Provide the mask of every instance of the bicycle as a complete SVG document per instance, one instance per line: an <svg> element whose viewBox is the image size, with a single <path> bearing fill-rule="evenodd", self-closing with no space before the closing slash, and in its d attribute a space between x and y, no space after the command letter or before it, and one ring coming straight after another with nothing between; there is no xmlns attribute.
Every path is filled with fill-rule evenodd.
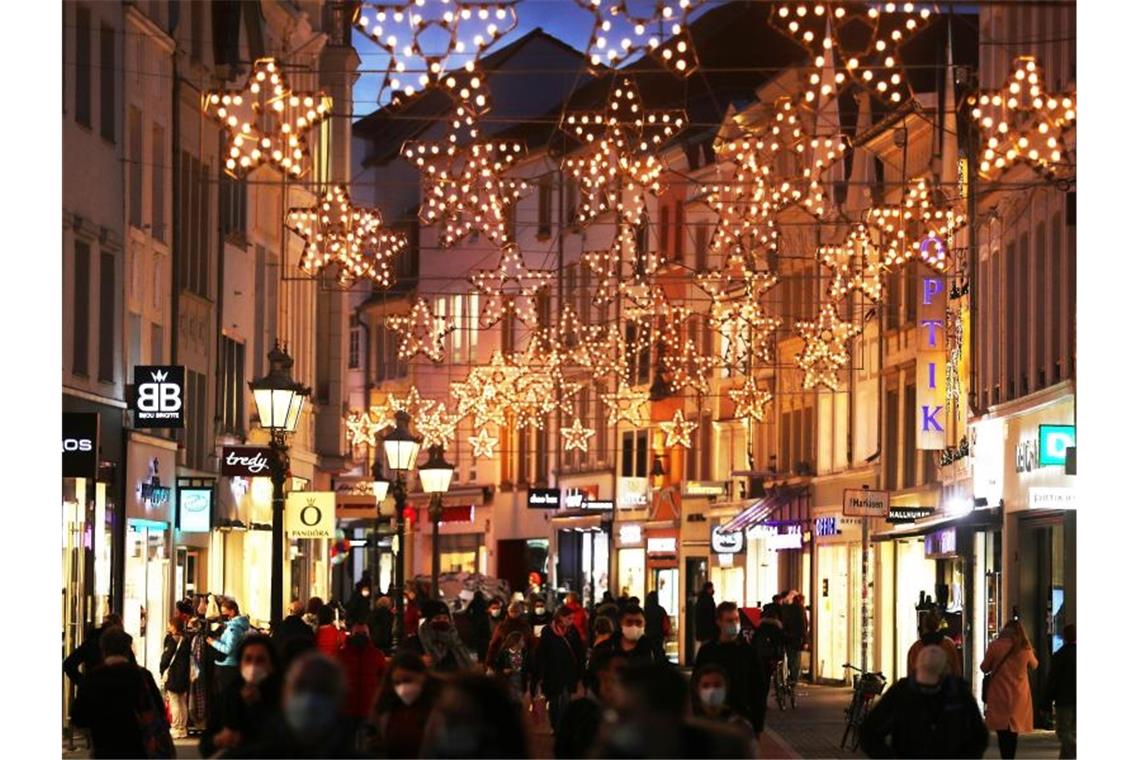
<svg viewBox="0 0 1140 760"><path fill-rule="evenodd" d="M840 748L846 748L849 735L853 738L849 749L853 752L858 749L860 741L860 727L870 709L875 697L882 693L886 684L886 680L882 673L865 671L849 663L844 663L842 668L853 670L861 674L855 681L851 703L845 710L846 724L843 736L840 743Z"/></svg>
<svg viewBox="0 0 1140 760"><path fill-rule="evenodd" d="M776 702L780 710L784 712L786 703L794 710L796 706L795 684L789 681L789 671L786 658L780 658L776 663L774 674L774 689Z"/></svg>

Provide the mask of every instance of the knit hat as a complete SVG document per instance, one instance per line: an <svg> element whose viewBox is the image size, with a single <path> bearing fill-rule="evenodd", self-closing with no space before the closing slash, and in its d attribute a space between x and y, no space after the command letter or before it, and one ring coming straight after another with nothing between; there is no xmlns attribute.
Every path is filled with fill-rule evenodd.
<svg viewBox="0 0 1140 760"><path fill-rule="evenodd" d="M421 614L424 619L429 620L438 615L451 615L447 607L443 602L436 600L425 601L421 609Z"/></svg>

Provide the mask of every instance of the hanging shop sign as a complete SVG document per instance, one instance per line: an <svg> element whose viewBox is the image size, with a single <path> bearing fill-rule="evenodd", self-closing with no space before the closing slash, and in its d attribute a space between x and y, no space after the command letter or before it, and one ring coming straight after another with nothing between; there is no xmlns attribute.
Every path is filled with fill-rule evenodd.
<svg viewBox="0 0 1140 760"><path fill-rule="evenodd" d="M559 489L553 488L534 488L528 489L527 500L527 508L534 509L554 510L559 508L561 493Z"/></svg>
<svg viewBox="0 0 1140 760"><path fill-rule="evenodd" d="M268 448L245 446L240 447L230 446L223 446L221 461L221 475L233 477L270 477L270 464L272 453Z"/></svg>
<svg viewBox="0 0 1140 760"><path fill-rule="evenodd" d="M619 529L618 537L621 544L626 545L633 545L642 543L642 529L640 525L622 525Z"/></svg>
<svg viewBox="0 0 1140 760"><path fill-rule="evenodd" d="M889 517L889 493L885 491L875 491L867 489L844 489L844 496L843 515L857 517Z"/></svg>
<svg viewBox="0 0 1140 760"><path fill-rule="evenodd" d="M136 496L153 509L160 508L169 501L171 488L162 485L159 473L159 461L156 456L150 463L147 479L139 483L136 490Z"/></svg>
<svg viewBox="0 0 1140 760"><path fill-rule="evenodd" d="M935 510L933 507L890 507L887 517L888 523L896 524L903 523L912 523L919 519L929 517L934 514Z"/></svg>
<svg viewBox="0 0 1140 760"><path fill-rule="evenodd" d="M797 525L785 527L785 532L778 532L769 536L766 542L768 548L776 551L802 549L803 545L803 536L800 527Z"/></svg>
<svg viewBox="0 0 1140 760"><path fill-rule="evenodd" d="M744 533L738 530L729 532L721 530L722 526L718 525L714 525L711 529L710 538L711 552L719 554L735 554L743 551L745 543Z"/></svg>
<svg viewBox="0 0 1140 760"><path fill-rule="evenodd" d="M99 426L99 415L94 413L63 412L62 417L62 477L96 479L98 474Z"/></svg>
<svg viewBox="0 0 1140 760"><path fill-rule="evenodd" d="M946 353L945 338L946 288L944 278L936 276L925 276L919 279L919 287L917 315L919 334L916 356L917 376L915 422L917 431L916 448L920 450L944 450L946 446L945 422L946 384Z"/></svg>
<svg viewBox="0 0 1140 760"><path fill-rule="evenodd" d="M840 534L839 521L837 517L833 516L823 517L815 518L814 523L814 535L818 537L834 536Z"/></svg>
<svg viewBox="0 0 1140 760"><path fill-rule="evenodd" d="M648 555L676 554L677 542L676 537L649 537L646 541L646 551Z"/></svg>
<svg viewBox="0 0 1140 760"><path fill-rule="evenodd" d="M956 528L948 527L925 535L925 554L928 559L950 558L957 556L956 547Z"/></svg>
<svg viewBox="0 0 1140 760"><path fill-rule="evenodd" d="M341 521L366 519L371 520L377 519L377 499L373 482L369 479L357 478L359 479L338 479L335 484L336 504L336 519Z"/></svg>
<svg viewBox="0 0 1140 760"><path fill-rule="evenodd" d="M705 496L716 497L723 496L726 491L726 485L724 482L712 481L684 481L682 488L682 494L685 496Z"/></svg>
<svg viewBox="0 0 1140 760"><path fill-rule="evenodd" d="M335 492L316 492L302 491L287 493L285 515L285 529L288 537L306 539L333 538L335 530L335 514L336 496Z"/></svg>
<svg viewBox="0 0 1140 760"><path fill-rule="evenodd" d="M620 509L635 509L647 507L649 503L649 480L641 477L619 477L617 483L617 504Z"/></svg>
<svg viewBox="0 0 1140 760"><path fill-rule="evenodd" d="M210 487L179 487L177 493L178 502L177 517L177 528L184 533L209 533L212 527L213 502L214 489Z"/></svg>
<svg viewBox="0 0 1140 760"><path fill-rule="evenodd" d="M1030 439L1022 440L1017 446L1015 450L1015 471L1020 474L1031 472L1039 467L1039 441L1036 437Z"/></svg>
<svg viewBox="0 0 1140 760"><path fill-rule="evenodd" d="M1066 454L1068 449L1076 446L1075 433L1075 425L1046 424L1039 426L1038 465L1042 467L1055 465L1062 466L1066 465Z"/></svg>
<svg viewBox="0 0 1140 760"><path fill-rule="evenodd" d="M579 486L566 489L562 497L562 505L568 509L580 509L585 508L586 503L592 501L596 501L598 496L598 485L588 485L586 486Z"/></svg>
<svg viewBox="0 0 1140 760"><path fill-rule="evenodd" d="M1030 487L1028 491L1028 509L1042 509L1071 510L1077 508L1077 494L1076 489L1067 487Z"/></svg>
<svg viewBox="0 0 1140 760"><path fill-rule="evenodd" d="M134 366L134 392L131 408L134 414L135 427L156 428L184 428L184 405L185 367L172 365L154 366Z"/></svg>

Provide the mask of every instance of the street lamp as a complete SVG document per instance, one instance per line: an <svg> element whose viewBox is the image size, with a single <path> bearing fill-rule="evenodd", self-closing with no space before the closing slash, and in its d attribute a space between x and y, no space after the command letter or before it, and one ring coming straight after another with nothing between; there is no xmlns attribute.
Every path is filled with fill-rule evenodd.
<svg viewBox="0 0 1140 760"><path fill-rule="evenodd" d="M312 390L291 377L293 359L276 343L268 355L270 371L265 377L248 383L253 394L261 427L270 432L270 473L273 487L272 500L272 536L271 601L270 617L272 626L276 626L283 618L284 515L284 486L290 463L286 435L295 431L305 399Z"/></svg>
<svg viewBox="0 0 1140 760"><path fill-rule="evenodd" d="M420 449L421 439L411 434L408 428L410 418L406 411L400 409L395 416L396 426L385 436L383 444L388 466L395 476L391 489L395 501L396 535L393 550L395 569L395 584L397 588L396 605L396 615L398 623L396 627L396 643L400 641L403 633L404 583L403 552L404 512L407 496L404 475L414 464Z"/></svg>
<svg viewBox="0 0 1140 760"><path fill-rule="evenodd" d="M378 456L372 464L372 489L375 500L376 511L374 521L372 567L372 577L375 588L379 589L380 577L380 538L383 515L382 504L388 493L390 484L387 480L383 478L382 469Z"/></svg>
<svg viewBox="0 0 1140 760"><path fill-rule="evenodd" d="M431 495L429 514L432 524L432 599L438 598L440 567L439 526L442 514L442 494L448 490L455 467L443 458L443 447L437 444L430 447L428 460L419 468L419 472L423 491Z"/></svg>

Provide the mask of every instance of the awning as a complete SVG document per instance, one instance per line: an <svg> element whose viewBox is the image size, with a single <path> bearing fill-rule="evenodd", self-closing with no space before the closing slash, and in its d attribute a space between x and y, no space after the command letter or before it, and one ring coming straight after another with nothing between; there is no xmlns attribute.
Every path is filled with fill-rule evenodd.
<svg viewBox="0 0 1140 760"><path fill-rule="evenodd" d="M949 527L963 527L986 528L999 526L1001 521L1001 508L991 508L989 509L977 509L961 514L940 514L914 522L895 525L891 529L871 535L871 540L877 542L924 536L941 529Z"/></svg>
<svg viewBox="0 0 1140 760"><path fill-rule="evenodd" d="M720 526L720 532L727 533L742 531L765 520L775 511L788 501L789 497L781 493L777 493L763 498L744 509L727 523Z"/></svg>

